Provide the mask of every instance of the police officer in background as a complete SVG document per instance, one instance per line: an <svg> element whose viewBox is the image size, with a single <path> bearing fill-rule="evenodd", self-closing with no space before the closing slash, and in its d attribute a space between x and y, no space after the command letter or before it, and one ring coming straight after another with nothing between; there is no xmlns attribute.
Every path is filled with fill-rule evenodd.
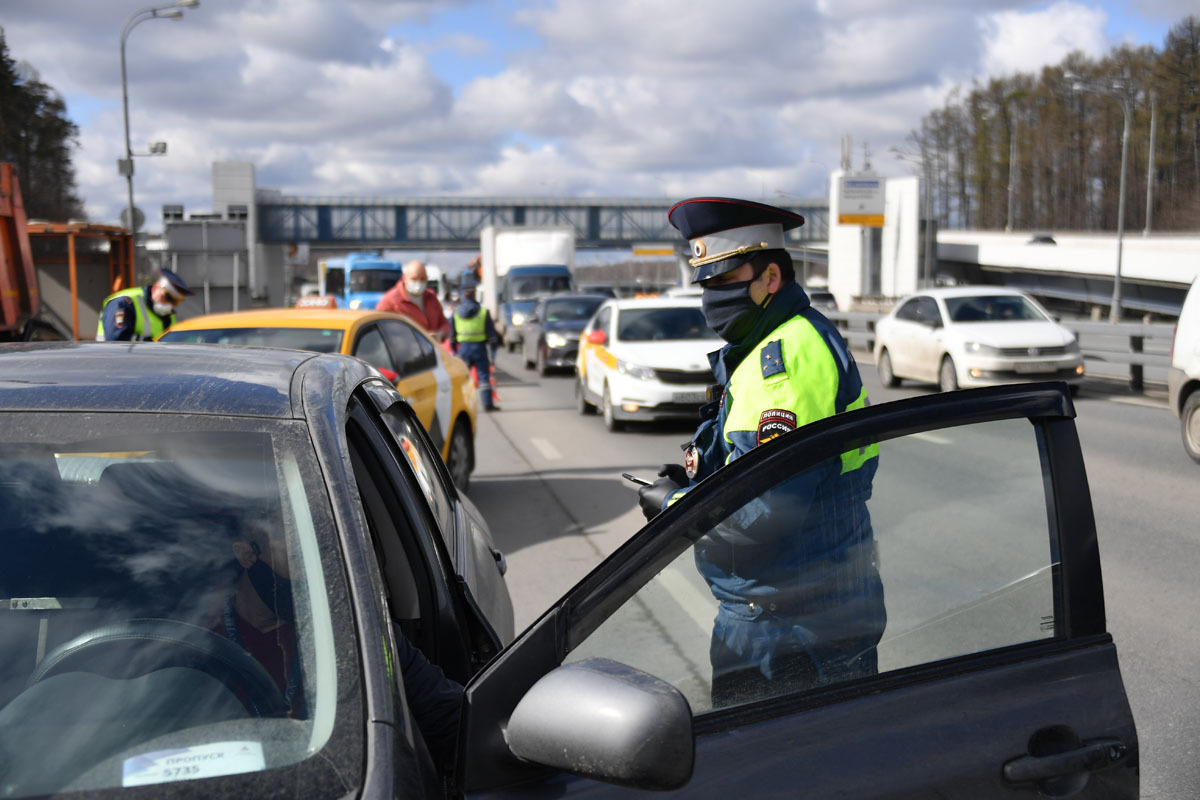
<svg viewBox="0 0 1200 800"><path fill-rule="evenodd" d="M497 410L493 400L490 376L489 344L493 346L498 342L499 338L489 312L478 303L475 296L478 283L474 275L468 272L461 277L460 299L454 310L451 327L451 349L475 370L485 411Z"/></svg>
<svg viewBox="0 0 1200 800"><path fill-rule="evenodd" d="M710 649L713 707L876 673L876 646L887 622L867 502L878 460L878 444L871 444L818 464L776 486L763 488L757 499L714 528L694 547L697 566L719 603ZM693 279L702 289L702 309L709 326L729 344L709 355L720 393L701 412L703 421L685 450L685 465L663 465L656 482L639 490L639 503L648 520L725 464L780 435L821 418L865 406L868 400L853 358L834 325L811 306L784 247L784 232L805 223L800 214L745 200L711 197L684 200L669 210L669 220L691 244Z"/></svg>
<svg viewBox="0 0 1200 800"><path fill-rule="evenodd" d="M117 292L105 298L97 328L96 341L150 341L155 339L175 323L175 310L185 297L194 294L185 282L170 269L160 269L159 277L151 284Z"/></svg>

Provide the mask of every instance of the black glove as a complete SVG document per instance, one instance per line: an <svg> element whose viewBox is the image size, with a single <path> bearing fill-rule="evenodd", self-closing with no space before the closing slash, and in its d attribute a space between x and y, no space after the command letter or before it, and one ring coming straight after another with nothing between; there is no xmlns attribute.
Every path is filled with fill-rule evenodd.
<svg viewBox="0 0 1200 800"><path fill-rule="evenodd" d="M640 507L648 521L658 514L662 509L667 498L688 483L686 472L682 466L674 464L663 464L658 473L659 479L649 485L640 487L638 491Z"/></svg>

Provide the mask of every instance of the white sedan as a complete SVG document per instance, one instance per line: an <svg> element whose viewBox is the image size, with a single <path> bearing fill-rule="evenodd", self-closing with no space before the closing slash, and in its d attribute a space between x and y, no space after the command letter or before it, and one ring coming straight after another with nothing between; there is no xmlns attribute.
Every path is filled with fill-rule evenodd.
<svg viewBox="0 0 1200 800"><path fill-rule="evenodd" d="M887 386L897 386L902 378L937 383L942 392L964 387L1029 381L1060 380L1071 384L1073 391L1084 375L1083 359L1075 335L1059 323L1031 297L1017 290L988 286L964 286L930 289L902 299L893 310L876 324L874 358L881 381Z"/></svg>
<svg viewBox="0 0 1200 800"><path fill-rule="evenodd" d="M576 396L580 413L592 413L599 406L609 431L620 430L626 421L677 418L697 419L698 408L706 402L708 386L715 381L707 356L725 343L706 325L698 297L662 297L654 298L609 300L599 307L584 330L576 362Z"/></svg>

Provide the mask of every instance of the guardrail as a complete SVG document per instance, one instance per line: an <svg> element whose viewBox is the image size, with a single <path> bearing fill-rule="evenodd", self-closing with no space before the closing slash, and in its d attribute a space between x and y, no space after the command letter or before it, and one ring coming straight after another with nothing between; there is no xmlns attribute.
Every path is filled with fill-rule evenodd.
<svg viewBox="0 0 1200 800"><path fill-rule="evenodd" d="M1111 323L1063 319L1060 323L1077 335L1089 375L1124 378L1128 380L1130 388L1139 391L1143 390L1146 380L1165 383L1175 325L1171 323ZM852 349L874 352L875 325L885 314L877 312L822 311L836 325ZM1127 374L1120 370L1128 367Z"/></svg>

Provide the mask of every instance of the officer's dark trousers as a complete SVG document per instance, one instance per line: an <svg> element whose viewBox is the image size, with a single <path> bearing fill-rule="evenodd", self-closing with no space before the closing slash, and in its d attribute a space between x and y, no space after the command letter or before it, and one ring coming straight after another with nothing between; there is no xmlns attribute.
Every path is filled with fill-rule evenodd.
<svg viewBox="0 0 1200 800"><path fill-rule="evenodd" d="M483 408L490 409L494 407L490 378L490 362L486 343L480 342L460 342L458 355L466 363L469 368L473 367L478 377L479 387Z"/></svg>

